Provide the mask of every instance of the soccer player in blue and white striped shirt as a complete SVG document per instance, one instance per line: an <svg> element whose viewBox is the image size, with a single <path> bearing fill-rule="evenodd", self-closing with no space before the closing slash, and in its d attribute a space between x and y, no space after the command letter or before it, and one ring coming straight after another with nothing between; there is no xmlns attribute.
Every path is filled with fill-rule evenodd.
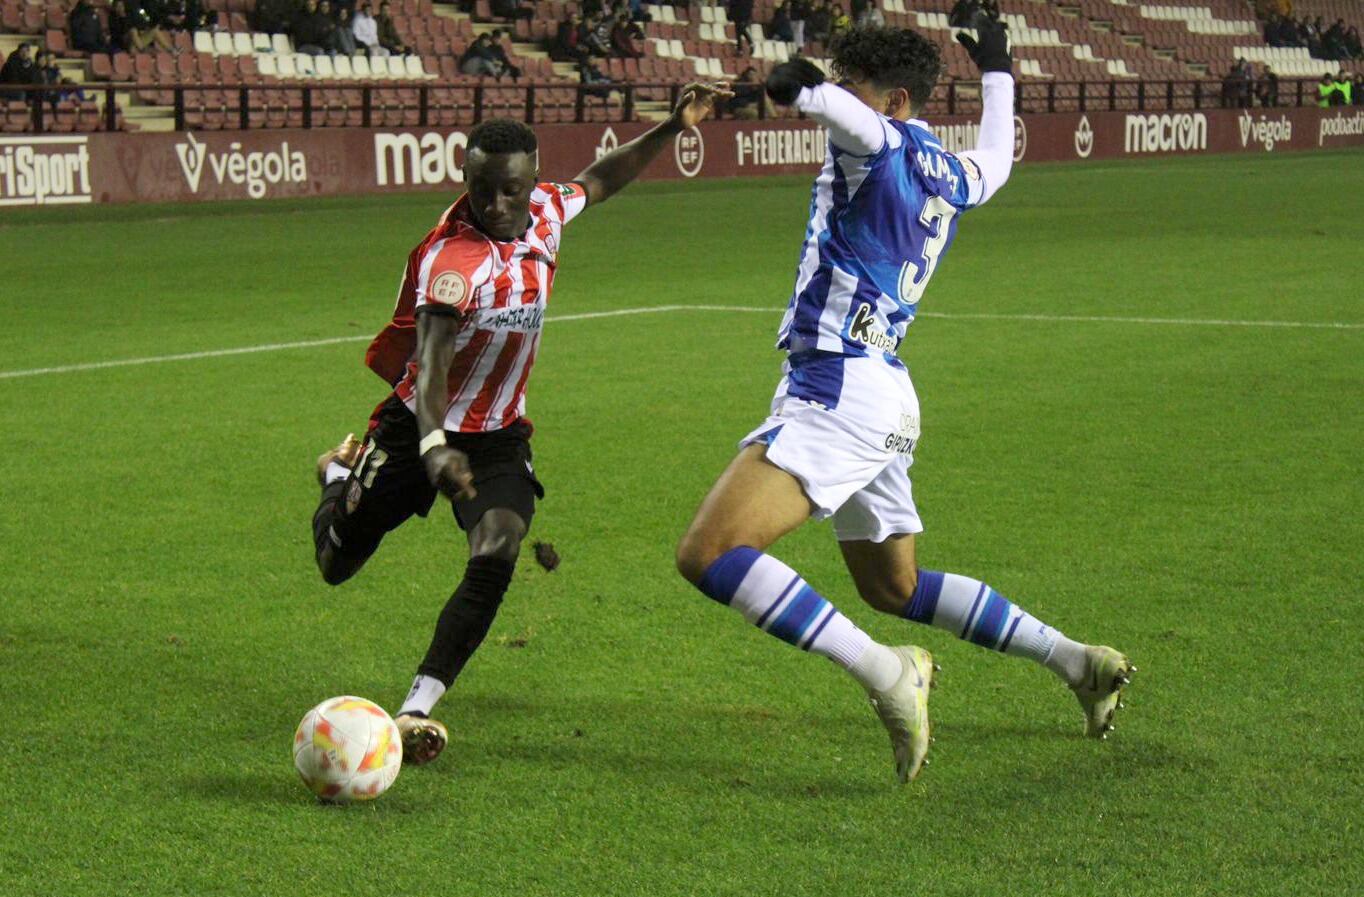
<svg viewBox="0 0 1364 897"><path fill-rule="evenodd" d="M809 61L797 60L776 67L767 81L768 95L778 104L795 106L828 130L828 155L814 188L794 291L780 329L778 347L789 353L769 418L742 441L742 450L710 491L678 548L678 569L708 596L741 612L750 622L805 650L825 656L847 669L865 689L890 734L898 777L905 782L918 774L930 741L927 702L934 666L929 652L914 646L888 647L875 642L766 548L809 518L831 518L846 564L861 597L878 610L942 628L983 647L1033 659L1059 675L1080 699L1090 736L1104 737L1133 667L1121 652L1071 641L974 578L918 568L914 535L922 530L907 475L920 431L918 399L906 369L895 353L936 268L954 238L960 214L987 201L1008 179L1013 159L1013 67L1003 26L980 18L975 23L978 37L958 36L982 71L983 109L978 147L958 155L948 153L916 114L926 104L941 70L939 47L915 32L881 27L854 28L833 45L834 85Z"/></svg>

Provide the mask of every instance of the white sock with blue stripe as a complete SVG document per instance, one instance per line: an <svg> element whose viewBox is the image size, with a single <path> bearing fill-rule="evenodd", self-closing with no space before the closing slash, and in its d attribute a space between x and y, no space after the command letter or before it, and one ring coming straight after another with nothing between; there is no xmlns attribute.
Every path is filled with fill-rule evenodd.
<svg viewBox="0 0 1364 897"><path fill-rule="evenodd" d="M712 563L699 584L700 590L716 601L739 610L749 622L803 650L826 657L843 667L867 690L882 691L894 685L902 673L902 663L895 653L874 641L814 590L786 564L752 548L744 546L732 549Z"/></svg>
<svg viewBox="0 0 1364 897"><path fill-rule="evenodd" d="M1084 673L1084 645L1070 639L1013 604L983 582L965 576L920 569L915 590L903 612L905 618L951 632L963 640L1011 655L1027 657L1045 666L1070 684L1078 684Z"/></svg>

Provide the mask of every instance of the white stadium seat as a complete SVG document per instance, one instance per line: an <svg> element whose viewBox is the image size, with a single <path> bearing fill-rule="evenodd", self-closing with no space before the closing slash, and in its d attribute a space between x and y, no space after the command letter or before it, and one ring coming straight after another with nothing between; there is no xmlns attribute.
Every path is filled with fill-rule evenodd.
<svg viewBox="0 0 1364 897"><path fill-rule="evenodd" d="M257 57L257 65L258 71L262 76L271 77L278 77L278 69L276 57L272 55L261 55Z"/></svg>
<svg viewBox="0 0 1364 897"><path fill-rule="evenodd" d="M271 36L271 45L272 49L276 54L285 55L292 54L293 50L287 35L281 34L275 34Z"/></svg>
<svg viewBox="0 0 1364 897"><path fill-rule="evenodd" d="M362 79L369 79L372 77L370 64L370 60L366 57L362 55L357 55L351 58L351 64L354 77ZM376 57L376 60L381 57Z"/></svg>
<svg viewBox="0 0 1364 897"><path fill-rule="evenodd" d="M424 69L420 56L414 54L406 56L405 63L406 73L408 77L415 78L426 78L427 74Z"/></svg>
<svg viewBox="0 0 1364 897"><path fill-rule="evenodd" d="M294 54L292 58L293 67L298 75L303 76L311 76L315 74L314 57L306 54Z"/></svg>
<svg viewBox="0 0 1364 897"><path fill-rule="evenodd" d="M211 32L203 31L195 31L193 37L193 46L195 51L201 53L214 53L213 36Z"/></svg>
<svg viewBox="0 0 1364 897"><path fill-rule="evenodd" d="M254 52L252 37L249 33L243 32L237 32L232 34L232 45L234 54L239 56L250 55Z"/></svg>
<svg viewBox="0 0 1364 897"><path fill-rule="evenodd" d="M332 59L332 65L336 77L345 79L353 77L351 57L339 55Z"/></svg>
<svg viewBox="0 0 1364 897"><path fill-rule="evenodd" d="M251 34L251 45L254 51L258 53L267 52L272 52L271 38L269 34L261 32L255 32Z"/></svg>
<svg viewBox="0 0 1364 897"><path fill-rule="evenodd" d="M317 77L327 79L331 79L335 77L333 58L325 55L320 55L313 59L314 72Z"/></svg>

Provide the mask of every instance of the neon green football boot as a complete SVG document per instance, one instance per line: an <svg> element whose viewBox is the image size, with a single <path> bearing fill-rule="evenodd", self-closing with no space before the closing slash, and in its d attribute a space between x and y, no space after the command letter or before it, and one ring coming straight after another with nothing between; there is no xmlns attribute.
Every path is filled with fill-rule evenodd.
<svg viewBox="0 0 1364 897"><path fill-rule="evenodd" d="M894 754L896 775L901 784L913 780L927 762L926 755L931 741L928 708L929 689L934 685L935 666L930 652L915 646L898 646L891 648L902 660L902 674L894 685L883 691L868 691L869 699L889 734Z"/></svg>
<svg viewBox="0 0 1364 897"><path fill-rule="evenodd" d="M1086 725L1086 736L1105 740L1109 732L1114 730L1113 718L1117 710L1123 707L1121 700L1123 688L1130 684L1130 679L1136 668L1127 657L1115 649L1104 646L1087 646L1085 650L1086 670L1080 684L1072 687L1085 715Z"/></svg>

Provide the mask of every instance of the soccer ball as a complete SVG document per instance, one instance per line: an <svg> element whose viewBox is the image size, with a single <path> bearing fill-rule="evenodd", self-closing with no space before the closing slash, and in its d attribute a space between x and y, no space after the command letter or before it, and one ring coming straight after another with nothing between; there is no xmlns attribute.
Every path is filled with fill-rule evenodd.
<svg viewBox="0 0 1364 897"><path fill-rule="evenodd" d="M297 728L293 743L294 764L305 785L323 801L341 803L357 800L373 800L389 788L398 774L401 764L400 736L395 723L382 708L367 699L351 696L340 696L325 701L308 711Z"/></svg>

